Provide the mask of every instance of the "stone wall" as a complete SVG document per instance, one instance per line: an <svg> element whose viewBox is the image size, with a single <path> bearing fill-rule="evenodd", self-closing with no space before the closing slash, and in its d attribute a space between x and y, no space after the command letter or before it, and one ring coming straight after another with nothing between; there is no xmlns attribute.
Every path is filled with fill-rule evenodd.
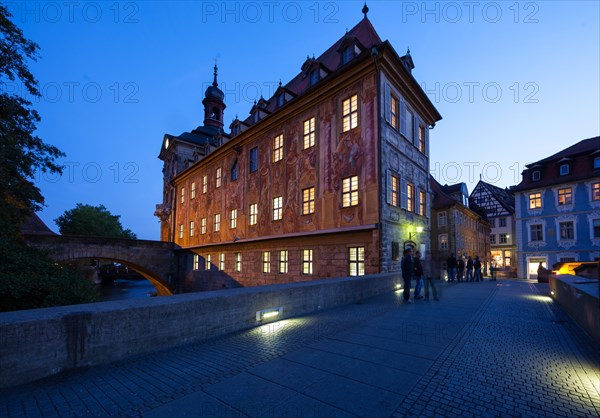
<svg viewBox="0 0 600 418"><path fill-rule="evenodd" d="M185 294L147 299L120 301L4 313L0 315L0 387L8 387L26 383L73 368L104 364L137 355L181 345L256 326L256 312L273 307L283 307L283 314L277 319L301 315L339 305L357 302L379 294L392 291L401 280L398 275L388 274L266 286Z"/></svg>

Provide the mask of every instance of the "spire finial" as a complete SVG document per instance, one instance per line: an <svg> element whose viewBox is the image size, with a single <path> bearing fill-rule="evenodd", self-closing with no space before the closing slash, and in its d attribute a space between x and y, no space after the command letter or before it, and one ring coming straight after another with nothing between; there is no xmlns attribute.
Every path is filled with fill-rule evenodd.
<svg viewBox="0 0 600 418"><path fill-rule="evenodd" d="M407 53L405 54L410 55L410 49L411 48L407 47Z"/></svg>
<svg viewBox="0 0 600 418"><path fill-rule="evenodd" d="M279 83L279 87L283 86L282 85L282 82L280 78Z"/></svg>
<svg viewBox="0 0 600 418"><path fill-rule="evenodd" d="M216 63L215 62L214 69L214 78L213 83L212 85L216 87L218 86L217 78L217 74L218 68Z"/></svg>
<svg viewBox="0 0 600 418"><path fill-rule="evenodd" d="M369 9L366 3L366 2L365 0L364 5L362 9L362 13L364 14L364 18L367 18L367 15L369 11Z"/></svg>

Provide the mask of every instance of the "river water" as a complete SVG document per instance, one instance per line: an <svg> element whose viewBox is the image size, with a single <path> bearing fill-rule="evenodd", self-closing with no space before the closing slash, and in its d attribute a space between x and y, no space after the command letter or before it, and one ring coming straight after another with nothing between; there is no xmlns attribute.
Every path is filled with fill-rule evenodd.
<svg viewBox="0 0 600 418"><path fill-rule="evenodd" d="M100 301L110 301L152 297L150 296L156 294L156 289L148 280L142 279L138 280L122 279L116 279L113 284L103 284L97 285L97 289L100 295Z"/></svg>

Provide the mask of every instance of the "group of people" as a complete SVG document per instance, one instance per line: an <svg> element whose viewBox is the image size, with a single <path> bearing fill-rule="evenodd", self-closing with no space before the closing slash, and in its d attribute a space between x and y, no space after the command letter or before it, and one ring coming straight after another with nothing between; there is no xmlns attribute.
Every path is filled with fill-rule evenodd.
<svg viewBox="0 0 600 418"><path fill-rule="evenodd" d="M478 282L483 281L482 270L482 263L477 255L474 260L470 255L467 259L465 264L463 257L457 258L451 253L446 262L446 266L448 277L448 283L461 282Z"/></svg>
<svg viewBox="0 0 600 418"><path fill-rule="evenodd" d="M424 277L424 269L421 260L421 253L416 250L414 258L412 252L412 248L409 247L404 250L401 266L402 275L404 284L403 299L405 303L411 303L410 294L411 282L413 278L415 279L414 300L420 299L429 300L430 287L432 291L434 300L438 301L437 291L431 273ZM425 290L425 297L421 296L421 292L424 286Z"/></svg>

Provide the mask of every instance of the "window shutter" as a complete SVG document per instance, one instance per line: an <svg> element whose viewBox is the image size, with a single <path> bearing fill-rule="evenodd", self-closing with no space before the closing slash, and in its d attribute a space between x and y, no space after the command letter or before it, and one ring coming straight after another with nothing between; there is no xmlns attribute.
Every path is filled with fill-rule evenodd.
<svg viewBox="0 0 600 418"><path fill-rule="evenodd" d="M403 209L407 209L408 203L407 187L407 183L405 179L401 178L400 184L401 182L401 208Z"/></svg>
<svg viewBox="0 0 600 418"><path fill-rule="evenodd" d="M406 114L406 105L404 101L401 101L400 110L400 131L404 136L408 136L406 131L407 127Z"/></svg>
<svg viewBox="0 0 600 418"><path fill-rule="evenodd" d="M424 124L424 132L425 144L425 148L424 153L427 155L429 155L429 129L426 124L425 126Z"/></svg>
<svg viewBox="0 0 600 418"><path fill-rule="evenodd" d="M416 187L414 193L415 194L414 201L414 212L418 214L420 214L420 189Z"/></svg>
<svg viewBox="0 0 600 418"><path fill-rule="evenodd" d="M426 216L429 220L431 218L430 216L431 196L431 195L428 191L426 194L426 200L427 198L426 205Z"/></svg>
<svg viewBox="0 0 600 418"><path fill-rule="evenodd" d="M391 122L391 89L388 83L385 84L385 90L384 88L385 94L384 101L385 105L384 107L385 119L387 122Z"/></svg>
<svg viewBox="0 0 600 418"><path fill-rule="evenodd" d="M418 149L419 143L419 119L417 115L415 113L413 121L413 142L417 147Z"/></svg>
<svg viewBox="0 0 600 418"><path fill-rule="evenodd" d="M391 205L392 203L392 174L391 170L387 169L386 182L386 199L387 203Z"/></svg>

